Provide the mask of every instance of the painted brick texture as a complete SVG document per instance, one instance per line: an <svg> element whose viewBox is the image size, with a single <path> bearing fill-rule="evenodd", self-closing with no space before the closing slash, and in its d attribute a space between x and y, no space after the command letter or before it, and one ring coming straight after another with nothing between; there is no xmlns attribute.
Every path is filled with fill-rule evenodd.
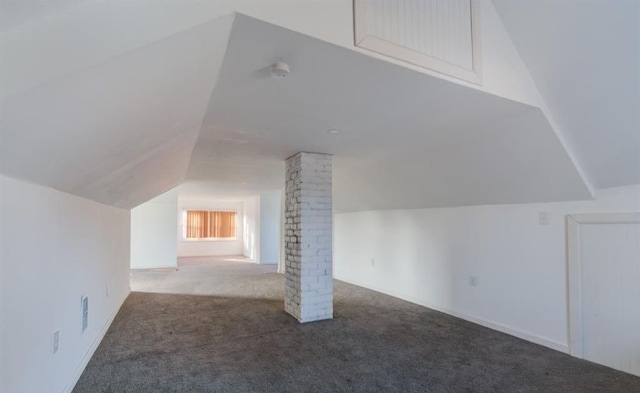
<svg viewBox="0 0 640 393"><path fill-rule="evenodd" d="M333 318L332 244L332 208L331 155L303 152L286 159L285 221L285 311L293 316L302 323Z"/></svg>

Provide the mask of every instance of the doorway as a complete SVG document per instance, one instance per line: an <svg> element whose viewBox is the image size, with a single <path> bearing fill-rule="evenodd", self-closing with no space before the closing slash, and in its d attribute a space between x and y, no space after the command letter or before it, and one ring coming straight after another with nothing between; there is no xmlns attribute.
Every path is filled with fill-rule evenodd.
<svg viewBox="0 0 640 393"><path fill-rule="evenodd" d="M618 214L591 214L568 216L568 264L569 298L569 342L571 355L639 376L640 374L640 213L620 213Z"/></svg>

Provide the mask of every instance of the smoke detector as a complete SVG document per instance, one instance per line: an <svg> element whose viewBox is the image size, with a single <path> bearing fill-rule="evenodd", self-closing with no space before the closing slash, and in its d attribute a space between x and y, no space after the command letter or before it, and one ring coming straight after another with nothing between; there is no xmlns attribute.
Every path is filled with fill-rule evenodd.
<svg viewBox="0 0 640 393"><path fill-rule="evenodd" d="M271 69L271 73L273 77L278 78L285 78L289 76L290 74L290 68L288 64L283 62L277 62L272 65Z"/></svg>

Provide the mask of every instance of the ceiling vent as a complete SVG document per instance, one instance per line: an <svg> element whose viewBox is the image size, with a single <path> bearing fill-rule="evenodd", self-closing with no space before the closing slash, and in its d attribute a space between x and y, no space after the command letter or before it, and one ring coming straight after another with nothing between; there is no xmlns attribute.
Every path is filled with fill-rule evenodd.
<svg viewBox="0 0 640 393"><path fill-rule="evenodd" d="M355 45L393 58L476 84L481 84L480 43L480 5L478 0L458 0L436 1L412 0L355 0Z"/></svg>

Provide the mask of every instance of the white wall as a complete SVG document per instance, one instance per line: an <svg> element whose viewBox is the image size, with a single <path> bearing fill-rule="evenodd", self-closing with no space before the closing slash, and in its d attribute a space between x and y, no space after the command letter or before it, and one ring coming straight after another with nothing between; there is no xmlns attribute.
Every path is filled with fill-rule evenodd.
<svg viewBox="0 0 640 393"><path fill-rule="evenodd" d="M260 197L251 197L244 200L244 218L243 216L244 227L242 249L242 255L255 261L260 264Z"/></svg>
<svg viewBox="0 0 640 393"><path fill-rule="evenodd" d="M567 351L567 301L565 245L565 215L590 212L617 212L640 211L640 185L599 191L594 201L512 205L497 205L433 209L375 211L338 214L334 217L335 240L335 278L367 287L455 315L563 351ZM539 225L539 212L548 212L549 225ZM470 286L470 276L477 276L477 286Z"/></svg>
<svg viewBox="0 0 640 393"><path fill-rule="evenodd" d="M147 202L131 210L131 269L177 267L177 243L178 231L177 198L172 201L162 202Z"/></svg>
<svg viewBox="0 0 640 393"><path fill-rule="evenodd" d="M240 255L243 253L243 241L242 237L243 231L243 201L226 201L210 199L194 199L179 197L177 215L178 219L177 250L178 257L203 256ZM233 240L184 240L182 237L182 228L183 222L182 215L184 210L234 210L237 212L236 219L237 237Z"/></svg>
<svg viewBox="0 0 640 393"><path fill-rule="evenodd" d="M104 205L47 188L0 176L2 182L0 231L2 238L0 288L0 346L0 391L10 393L56 393L70 391L116 313L129 293L129 212ZM80 295L89 296L89 326L85 334L81 333ZM52 337L55 330L60 332L59 351L53 355ZM106 289L109 284L109 297Z"/></svg>
<svg viewBox="0 0 640 393"><path fill-rule="evenodd" d="M280 246L280 211L281 197L279 192L274 193L264 194L260 195L260 254L260 264L278 264Z"/></svg>

